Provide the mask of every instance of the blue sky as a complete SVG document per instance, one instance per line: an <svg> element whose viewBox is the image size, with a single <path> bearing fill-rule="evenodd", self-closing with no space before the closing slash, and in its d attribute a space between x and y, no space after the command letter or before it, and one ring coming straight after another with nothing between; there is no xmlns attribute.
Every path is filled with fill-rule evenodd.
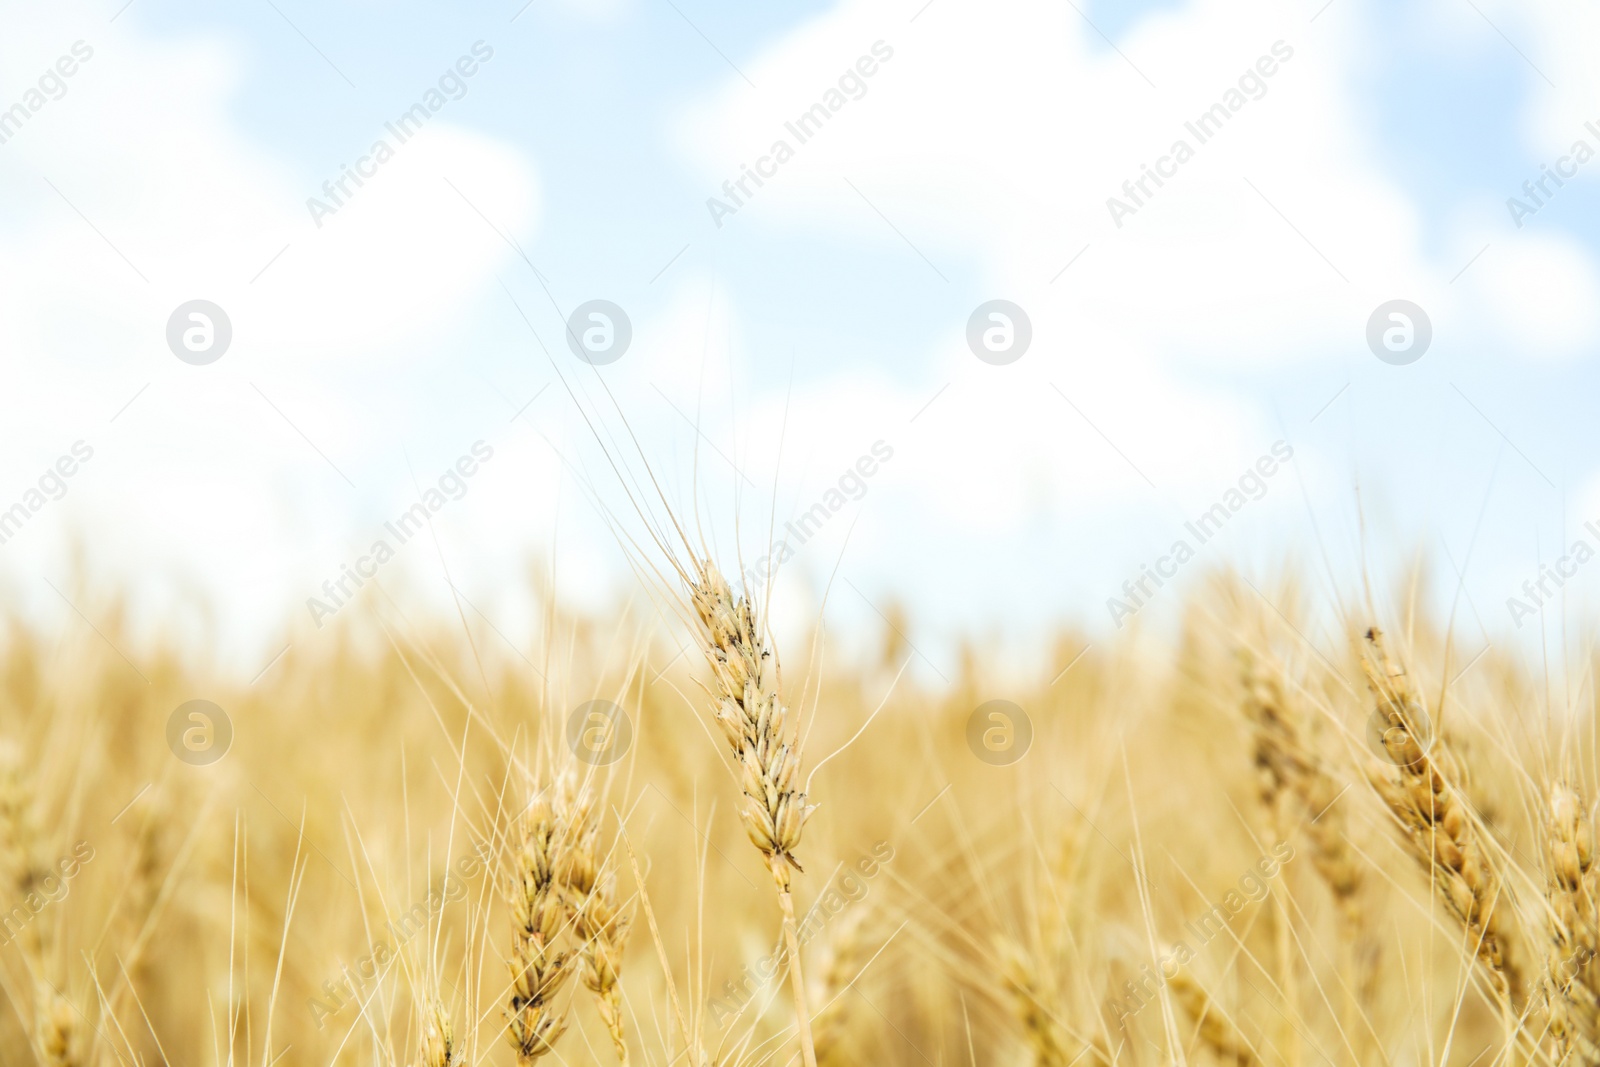
<svg viewBox="0 0 1600 1067"><path fill-rule="evenodd" d="M776 612L791 625L813 616L837 562L829 625L867 628L891 599L911 606L931 674L946 673L961 633L1008 633L1026 646L1060 624L1109 633L1108 601L1280 438L1297 457L1179 579L1228 562L1263 581L1289 559L1305 567L1321 605L1348 604L1364 569L1381 587L1421 552L1449 609L1462 562L1474 642L1526 639L1505 601L1600 509L1600 442L1590 428L1600 316L1594 161L1519 230L1504 203L1600 118L1585 61L1597 24L1551 3L1080 4L805 4L777 10L685 0L540 0L451 11L417 5L136 2L8 9L0 57L0 106L8 106L80 38L96 56L0 150L0 337L13 384L1 401L0 506L16 501L75 439L93 439L97 458L0 550L0 581L24 609L58 619L74 534L99 564L84 606L129 587L146 630L192 634L244 664L288 641L318 641L304 603L429 481L481 438L498 450L482 479L437 517L438 546L396 565L396 593L444 604L443 565L508 634L533 632L520 580L529 557L555 552L567 596L599 608L631 594L625 558L595 511L624 504L551 357L613 433L625 415L666 480L686 493L698 462L702 508L755 551L776 492L778 520L807 508L878 440L896 455L783 573ZM1138 214L1116 227L1104 204L1280 40L1295 56ZM342 211L315 227L304 204L480 40L495 54ZM705 203L880 40L894 52L817 137L719 228ZM596 297L625 307L636 334L623 360L597 372L572 359L560 340L565 313ZM161 337L172 308L193 297L214 300L234 319L234 347L206 369L179 363ZM995 297L1016 301L1033 319L1034 346L1007 368L978 362L963 341L972 309ZM1379 362L1363 338L1368 314L1396 297L1417 301L1433 320L1433 347L1404 368ZM1545 623L1587 618L1599 567L1572 577ZM1169 591L1139 621L1171 617Z"/></svg>

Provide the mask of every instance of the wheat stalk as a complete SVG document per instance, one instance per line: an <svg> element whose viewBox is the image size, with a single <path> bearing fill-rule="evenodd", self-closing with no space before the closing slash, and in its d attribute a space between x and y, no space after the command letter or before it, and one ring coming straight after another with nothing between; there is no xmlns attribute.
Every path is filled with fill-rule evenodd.
<svg viewBox="0 0 1600 1067"><path fill-rule="evenodd" d="M774 880L783 917L783 927L804 1067L817 1067L800 959L790 874L804 871L795 855L805 822L814 808L797 786L800 763L798 724L781 698L779 671L773 651L761 633L748 598L735 597L714 563L698 559L690 596L699 624L697 634L715 679L713 716L732 752L743 793L739 812L750 840L760 852Z"/></svg>
<svg viewBox="0 0 1600 1067"><path fill-rule="evenodd" d="M1361 660L1379 712L1387 724L1381 740L1399 775L1393 778L1380 766L1369 766L1367 775L1382 799L1400 822L1414 856L1429 872L1445 905L1465 929L1477 959L1485 965L1495 988L1506 995L1514 1007L1521 997L1521 974L1511 959L1500 880L1493 867L1479 829L1451 781L1457 777L1448 751L1441 747L1432 754L1425 753L1415 738L1425 710L1403 671L1387 656L1380 631L1373 627L1366 636L1371 654Z"/></svg>
<svg viewBox="0 0 1600 1067"><path fill-rule="evenodd" d="M1600 1065L1600 959L1600 931L1597 927L1596 881L1593 828L1578 793L1568 785L1558 783L1551 788L1548 816L1548 872L1547 899L1550 906L1550 941L1546 962L1548 993L1549 1027L1558 1049L1557 1062L1589 1067Z"/></svg>

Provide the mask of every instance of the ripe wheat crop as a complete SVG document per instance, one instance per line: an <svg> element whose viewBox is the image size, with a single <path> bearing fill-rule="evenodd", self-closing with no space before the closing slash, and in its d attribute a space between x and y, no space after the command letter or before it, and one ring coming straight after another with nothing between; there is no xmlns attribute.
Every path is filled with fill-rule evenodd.
<svg viewBox="0 0 1600 1067"><path fill-rule="evenodd" d="M838 648L820 631L780 646L763 604L733 593L709 552L673 575L674 613L575 614L550 601L530 655L497 655L486 631L376 609L350 613L337 640L290 654L255 687L233 683L174 649L144 646L107 608L91 633L48 636L13 622L0 664L0 1062L8 1064L808 1064L1600 1064L1593 690L1587 677L1561 705L1525 666L1493 649L1472 662L1408 603L1338 622L1279 613L1220 574L1193 600L1170 647L1150 637L1098 644L1068 673L1017 670L977 645L947 684L904 672L905 635L886 627L878 646ZM234 732L226 755L208 764L174 757L167 719L198 692L226 711ZM1010 764L969 746L968 721L979 706L1003 697L1029 716L1031 745ZM607 715L572 726L575 708Z"/></svg>

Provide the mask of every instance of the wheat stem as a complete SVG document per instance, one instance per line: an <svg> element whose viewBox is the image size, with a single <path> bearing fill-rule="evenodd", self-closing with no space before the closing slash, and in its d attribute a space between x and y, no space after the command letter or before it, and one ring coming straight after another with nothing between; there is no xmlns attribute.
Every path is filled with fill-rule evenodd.
<svg viewBox="0 0 1600 1067"><path fill-rule="evenodd" d="M804 979L801 968L794 907L791 892L787 889L780 889L778 896L783 915L783 930L789 963L789 971L795 1004L803 1060L806 1067L816 1067L817 1062L810 1022L810 1016Z"/></svg>

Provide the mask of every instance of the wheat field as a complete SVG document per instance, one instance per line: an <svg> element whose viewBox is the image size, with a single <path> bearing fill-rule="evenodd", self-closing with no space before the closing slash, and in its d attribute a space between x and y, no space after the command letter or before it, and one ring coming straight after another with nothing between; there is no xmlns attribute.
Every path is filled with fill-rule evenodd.
<svg viewBox="0 0 1600 1067"><path fill-rule="evenodd" d="M248 686L168 645L143 651L114 603L59 634L10 624L0 687L0 831L5 835L0 1060L8 1064L1019 1064L1599 1064L1593 675L1587 662L1570 683L1491 649L1465 648L1423 610L1415 583L1365 617L1318 623L1293 579L1263 590L1223 573L1195 587L1175 638L1133 629L1115 640L1060 633L1052 662L1032 676L994 667L1004 651L971 644L948 685L920 681L903 617L884 627L876 648L839 648L822 629L795 647L774 648L763 610L730 592L711 560L678 571L675 622L635 602L587 618L546 597L537 642L515 650L464 618L426 618L375 598L314 651L294 650ZM225 710L232 737L201 716L173 724L174 709L200 697ZM1001 698L1024 710L1026 725L980 710Z"/></svg>

